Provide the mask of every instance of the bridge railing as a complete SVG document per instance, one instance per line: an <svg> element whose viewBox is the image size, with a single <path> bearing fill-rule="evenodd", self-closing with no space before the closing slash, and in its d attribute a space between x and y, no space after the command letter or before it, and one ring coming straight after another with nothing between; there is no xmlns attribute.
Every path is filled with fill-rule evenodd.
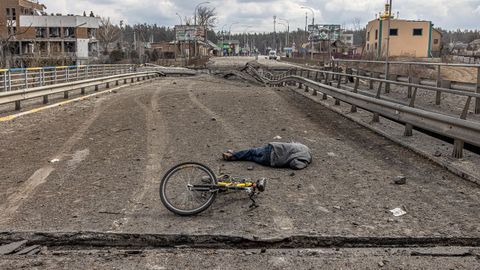
<svg viewBox="0 0 480 270"><path fill-rule="evenodd" d="M304 88L306 93L313 89L313 96L323 92L322 100L330 96L335 99L335 104L339 106L341 101L351 105L351 112L356 113L358 107L373 113L372 122L378 122L381 116L388 118L405 125L404 136L411 136L414 127L425 130L453 139L454 143L453 157L462 159L465 142L480 148L480 123L466 119L472 98L480 99L480 93L475 93L450 89L439 89L433 86L426 86L416 83L412 84L362 76L339 72L298 68L277 76L265 76L261 74L253 67L247 67L250 73L266 81L269 86L280 86L298 84L298 88ZM419 88L435 91L443 91L447 93L467 97L466 103L460 116L449 115L415 107L415 101L416 93ZM392 83L414 88L410 101L407 105L381 98L381 83ZM380 83L376 96L368 96L359 91L360 79L369 79ZM350 78L354 78L355 85L352 91L341 89L340 84Z"/></svg>
<svg viewBox="0 0 480 270"><path fill-rule="evenodd" d="M454 89L462 91L471 91L480 94L480 64L443 63L419 62L389 61L387 70L390 70L392 66L401 66L406 71L406 75L399 74L391 71L387 74L382 72L378 72L360 67L360 65L365 64L385 65L385 61L357 60L333 59L333 69L338 68L341 63L347 67L355 68L357 74L363 73L365 75L375 78L382 78L393 81L400 81L412 83L419 78L419 84L434 86L441 88L445 88ZM446 68L467 68L472 70L475 74L472 75L474 81L466 82L462 82L449 79L442 75L442 70ZM434 79L422 78L420 74L416 74L415 67L426 67L433 70L435 74ZM475 98L475 113L480 115L480 98ZM440 106L442 91L437 91L435 100L435 104ZM390 83L386 82L385 86L386 91L389 91Z"/></svg>
<svg viewBox="0 0 480 270"><path fill-rule="evenodd" d="M89 79L101 77L105 77L115 75L131 73L136 70L136 66L129 64L116 64L114 65L89 65L67 66L38 67L22 68L0 69L0 92L5 92L56 84Z"/></svg>

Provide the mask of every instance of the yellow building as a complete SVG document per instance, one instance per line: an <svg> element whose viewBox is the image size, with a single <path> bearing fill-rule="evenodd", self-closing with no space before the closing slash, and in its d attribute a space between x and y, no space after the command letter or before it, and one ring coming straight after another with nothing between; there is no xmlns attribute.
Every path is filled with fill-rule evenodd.
<svg viewBox="0 0 480 270"><path fill-rule="evenodd" d="M388 18L390 17L390 41L389 50L390 56L417 57L421 58L434 57L438 57L442 48L441 43L441 39L442 35L440 31L434 28L431 21L402 20L389 15L389 7L387 3L385 12L380 15L378 19L373 20L368 23L366 31L366 52L379 57L385 57L388 37Z"/></svg>

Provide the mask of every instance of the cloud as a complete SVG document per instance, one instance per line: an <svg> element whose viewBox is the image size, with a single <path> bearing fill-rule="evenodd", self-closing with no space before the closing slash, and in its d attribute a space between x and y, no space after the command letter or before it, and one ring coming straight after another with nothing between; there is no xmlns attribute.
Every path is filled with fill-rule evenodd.
<svg viewBox="0 0 480 270"><path fill-rule="evenodd" d="M291 25L290 29L305 28L305 17L307 13L309 24L311 19L311 12L300 7L309 6L315 10L315 23L340 24L350 28L356 18L364 25L383 9L386 0L247 0L210 0L210 6L215 7L218 13L218 31L223 26L238 22L232 26L232 32L243 32L246 26L252 26L249 31L254 32L268 32L273 30L273 16L289 20ZM42 0L48 7L47 12L51 13L76 14L89 13L91 9L96 14L110 18L117 23L122 20L130 24L141 23L155 23L159 25L171 26L179 22L177 11L182 17L193 15L196 4L203 1L181 0L76 0ZM393 10L400 13L400 17L406 19L414 19L431 20L438 27L449 29L465 28L478 29L478 16L480 12L480 0L432 0L428 1L408 0L393 0Z"/></svg>

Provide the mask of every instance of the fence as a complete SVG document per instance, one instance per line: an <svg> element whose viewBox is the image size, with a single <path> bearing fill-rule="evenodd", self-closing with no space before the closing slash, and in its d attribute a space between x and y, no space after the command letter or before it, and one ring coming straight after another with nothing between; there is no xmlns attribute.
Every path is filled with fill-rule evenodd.
<svg viewBox="0 0 480 270"><path fill-rule="evenodd" d="M0 92L4 92L55 84L75 81L109 76L134 72L136 69L136 65L124 64L119 65L88 65L68 66L46 67L19 68L5 69L0 69Z"/></svg>
<svg viewBox="0 0 480 270"><path fill-rule="evenodd" d="M438 88L447 88L466 91L472 91L480 95L480 65L465 64L445 63L412 62L404 62L392 61L387 64L388 66L386 70L391 70L391 66L403 66L406 70L406 77L402 80L411 83L415 80L420 80L420 83L423 83L435 86ZM392 72L391 71L387 74L370 70L364 70L359 65L366 64L385 65L385 62L381 61L351 60L335 59L332 62L338 67L341 62L344 65L348 68L356 68L357 74L364 73L369 73L370 77L379 78L384 77L386 80L399 81L403 79L399 77L400 74ZM474 70L472 75L473 81L468 83L463 83L450 79L446 79L442 74L442 68L468 68ZM427 67L434 70L435 75L434 82L423 82L420 74L414 70L415 66ZM475 98L475 113L480 115L480 98ZM441 101L441 90L438 90L436 96L435 104L439 105ZM389 90L390 83L385 83L386 91Z"/></svg>

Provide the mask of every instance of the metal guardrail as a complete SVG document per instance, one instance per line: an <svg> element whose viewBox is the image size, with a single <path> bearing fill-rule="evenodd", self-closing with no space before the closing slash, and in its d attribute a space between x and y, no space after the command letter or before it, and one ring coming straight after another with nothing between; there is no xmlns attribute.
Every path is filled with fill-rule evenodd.
<svg viewBox="0 0 480 270"><path fill-rule="evenodd" d="M27 89L42 86L75 81L121 74L131 73L136 71L136 66L128 64L120 64L118 65L90 65L68 66L19 68L5 69L0 69L0 92L14 91L21 89Z"/></svg>
<svg viewBox="0 0 480 270"><path fill-rule="evenodd" d="M472 91L476 93L480 93L480 64L469 64L447 63L410 62L392 61L387 63L388 68L392 65L403 65L408 67L408 77L398 78L399 76L389 72L389 74L383 74L384 79L390 79L393 75L395 80L401 80L411 82L416 79L416 77L413 71L413 66L421 66L434 67L436 71L436 81L421 81L420 84L434 85L440 88L443 85L447 85L451 88L459 90ZM444 80L441 73L442 67L455 67L472 68L477 70L477 80L473 83L461 83ZM357 72L366 72L359 69L358 65L368 63L382 65L386 65L386 63L382 61L356 60L333 59L333 65L338 67L339 63L352 64L357 66ZM480 115L480 99L476 97L475 104L475 113ZM441 91L437 91L435 102L438 106L441 102ZM380 77L382 73L368 72L372 77ZM389 83L385 85L387 91L388 91ZM390 68L386 69L390 71Z"/></svg>
<svg viewBox="0 0 480 270"><path fill-rule="evenodd" d="M79 81L62 83L53 85L42 86L33 88L13 91L3 92L0 93L0 105L15 103L15 110L21 110L21 101L29 100L30 99L43 97L43 102L44 104L48 103L48 96L54 94L64 93L64 98L68 100L69 92L80 89L82 95L86 94L86 87L95 87L95 91L99 91L99 85L105 84L106 88L110 88L110 83L114 83L118 86L122 79L124 84L128 83L128 79L132 83L136 80L138 81L166 75L158 71L151 71L149 72L141 72L109 76L101 78L90 79Z"/></svg>
<svg viewBox="0 0 480 270"><path fill-rule="evenodd" d="M269 78L263 77L264 80L268 80L269 86L284 86L287 84L298 84L299 89L305 87L305 91L309 92L311 87L315 96L319 92L323 93L323 99L327 99L327 95L333 97L338 106L342 100L352 106L351 112L354 113L360 108L373 113L373 122L379 122L379 115L394 120L397 122L405 124L405 136L412 136L413 127L416 127L454 139L454 146L453 157L458 158L463 157L464 144L467 143L480 147L480 123L467 120L462 116L466 115L465 110L460 118L416 108L381 99L377 97L371 97L360 94L355 89L352 91L348 91L331 86L327 77L326 84L295 75L284 74L280 77ZM258 76L263 76L251 66L248 71ZM347 77L348 74L341 74ZM357 78L356 86L359 80Z"/></svg>

